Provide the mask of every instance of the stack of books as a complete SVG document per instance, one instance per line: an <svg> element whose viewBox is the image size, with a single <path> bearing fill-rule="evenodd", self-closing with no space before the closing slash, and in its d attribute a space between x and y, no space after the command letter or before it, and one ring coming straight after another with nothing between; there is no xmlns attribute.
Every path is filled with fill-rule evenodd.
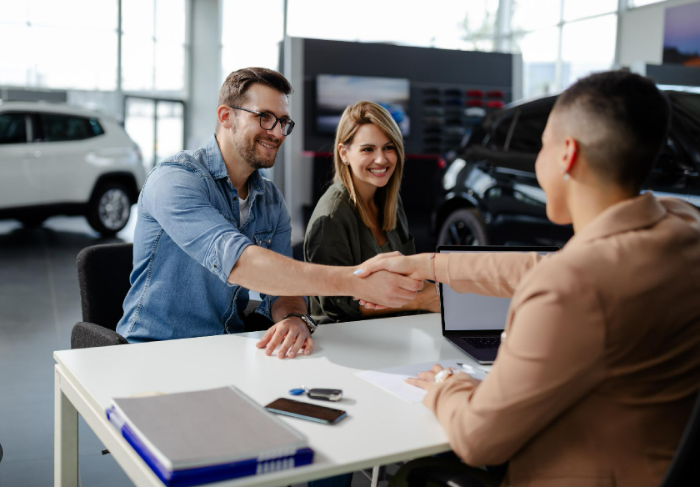
<svg viewBox="0 0 700 488"><path fill-rule="evenodd" d="M239 390L232 386L214 389L137 398L115 398L106 413L110 421L166 486L188 486L265 473L310 464L315 453L309 448L305 437L266 411Z"/></svg>

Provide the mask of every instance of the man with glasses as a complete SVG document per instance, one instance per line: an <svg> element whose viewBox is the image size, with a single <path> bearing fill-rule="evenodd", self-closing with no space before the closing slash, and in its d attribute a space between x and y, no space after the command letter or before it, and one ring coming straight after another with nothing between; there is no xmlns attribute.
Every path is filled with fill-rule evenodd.
<svg viewBox="0 0 700 488"><path fill-rule="evenodd" d="M149 175L139 197L130 290L124 300L124 315L116 328L130 343L243 332L270 327L256 347L265 348L268 356L279 346L278 358L310 354L313 348L311 336L316 327L308 313L305 295L352 296L393 307L401 306L413 299L421 284L412 279L383 272L361 280L354 273L357 269L307 264L292 260L290 217L280 191L259 173L260 169L273 167L279 148L295 127L288 113L288 98L293 88L281 74L265 68L246 68L231 73L220 90L216 132L205 146L195 151L183 151L161 162ZM249 296L250 289L261 292L262 302L251 311Z"/></svg>

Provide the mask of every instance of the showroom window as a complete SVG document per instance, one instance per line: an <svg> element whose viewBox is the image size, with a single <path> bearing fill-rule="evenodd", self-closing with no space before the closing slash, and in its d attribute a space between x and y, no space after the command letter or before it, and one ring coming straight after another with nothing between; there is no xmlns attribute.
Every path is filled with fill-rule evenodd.
<svg viewBox="0 0 700 488"><path fill-rule="evenodd" d="M289 0L288 29L289 36L351 41L386 42L415 46L522 53L523 59L523 97L528 98L558 93L579 78L595 71L609 69L614 65L619 0L477 0L467 3L461 0L447 0L440 2L440 8L429 9L411 8L412 1L390 0L379 2L372 0L357 0L355 8L345 10L339 16L333 4L324 0ZM234 0L226 0L229 10L233 11ZM628 0L638 5L649 0ZM260 9L259 6L239 7L235 8Z"/></svg>
<svg viewBox="0 0 700 488"><path fill-rule="evenodd" d="M187 47L186 40L186 7L185 0L121 0L122 4L122 89L126 91L167 93L174 96L183 96L185 88L185 64Z"/></svg>
<svg viewBox="0 0 700 488"><path fill-rule="evenodd" d="M129 91L166 93L170 96L183 96L185 88L186 32L186 0L73 0L66 2L51 0L0 0L0 46L13 46L4 49L0 58L0 84L17 87L107 91L118 90L118 76L119 4L122 11L122 90Z"/></svg>
<svg viewBox="0 0 700 488"><path fill-rule="evenodd" d="M613 67L615 56L617 21L617 15L611 14L563 24L561 46L561 63L562 67L560 88L564 89L580 78L593 72L607 70ZM597 35L589 35L594 31Z"/></svg>
<svg viewBox="0 0 700 488"><path fill-rule="evenodd" d="M499 4L499 0L441 0L432 8L425 8L423 2L416 0L356 0L350 8L344 8L340 14L336 3L325 0L289 0L288 29L289 36L349 41L385 42L411 46L490 51L494 50Z"/></svg>
<svg viewBox="0 0 700 488"><path fill-rule="evenodd" d="M270 0L263 2L243 2L239 0L223 0L222 9L222 52L221 65L222 81L233 71L241 68L253 66L278 70L280 44L283 38L283 0ZM251 19L264 19L263 23Z"/></svg>
<svg viewBox="0 0 700 488"><path fill-rule="evenodd" d="M3 0L0 4L0 44L3 48L0 58L0 83L4 85L47 88L67 88L89 90L116 90L118 5L117 0L72 0L69 9L65 3L52 0Z"/></svg>
<svg viewBox="0 0 700 488"><path fill-rule="evenodd" d="M661 2L666 0L627 0L627 4L629 8L638 7L647 5Z"/></svg>
<svg viewBox="0 0 700 488"><path fill-rule="evenodd" d="M579 0L502 0L501 5L508 3L512 17L502 45L508 46L511 52L523 54L523 98L529 98L558 93L580 78L594 72L610 69L614 66L617 31L618 0L589 0L584 2Z"/></svg>

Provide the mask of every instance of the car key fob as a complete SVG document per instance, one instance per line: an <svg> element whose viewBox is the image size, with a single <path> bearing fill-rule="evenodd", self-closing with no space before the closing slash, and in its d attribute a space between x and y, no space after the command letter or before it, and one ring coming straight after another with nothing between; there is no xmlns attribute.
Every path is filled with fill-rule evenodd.
<svg viewBox="0 0 700 488"><path fill-rule="evenodd" d="M307 391L307 394L309 398L313 399L331 401L338 401L342 399L343 390L337 389L330 389L314 388Z"/></svg>

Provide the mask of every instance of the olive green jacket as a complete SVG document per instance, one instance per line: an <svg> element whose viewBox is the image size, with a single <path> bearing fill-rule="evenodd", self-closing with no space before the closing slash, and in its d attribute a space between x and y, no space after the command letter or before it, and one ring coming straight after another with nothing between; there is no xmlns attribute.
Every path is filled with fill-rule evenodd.
<svg viewBox="0 0 700 488"><path fill-rule="evenodd" d="M364 224L345 187L339 182L334 182L321 198L315 208L307 228L304 244L304 261L320 264L338 266L355 266L379 254L381 250L368 227ZM318 319L328 318L342 322L361 319L359 304L350 297L310 297L312 315ZM392 251L399 251L405 255L415 254L414 238L409 233L406 217L400 197L397 212L397 227L386 234Z"/></svg>

